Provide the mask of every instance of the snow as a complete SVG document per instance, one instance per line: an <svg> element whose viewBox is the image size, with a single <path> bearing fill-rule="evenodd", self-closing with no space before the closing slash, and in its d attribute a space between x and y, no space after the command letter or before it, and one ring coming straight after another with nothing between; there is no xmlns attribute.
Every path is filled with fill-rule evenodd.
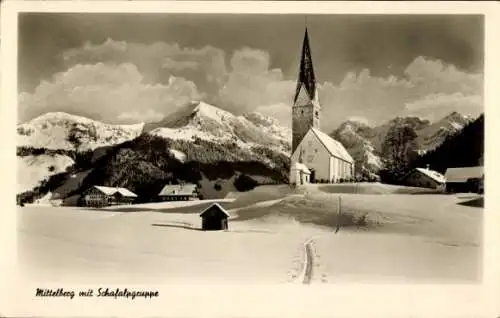
<svg viewBox="0 0 500 318"><path fill-rule="evenodd" d="M187 109L188 112L182 112L182 118L175 118L173 127L158 127L148 132L149 134L165 138L184 140L191 141L197 138L213 142L225 143L226 142L235 142L242 149L248 149L253 146L265 146L282 153L289 155L289 148L291 140L291 133L290 129L280 126L276 120L258 113L252 113L241 116L236 116L229 112L203 102L199 102L193 110Z"/></svg>
<svg viewBox="0 0 500 318"><path fill-rule="evenodd" d="M209 118L221 124L223 123L224 116L225 117L234 117L234 115L227 111L225 111L214 106L207 104L203 102L200 102L198 106L195 108L195 112L196 112L202 116Z"/></svg>
<svg viewBox="0 0 500 318"><path fill-rule="evenodd" d="M37 156L33 156L17 157L17 193L20 193L31 190L40 185L43 180L47 180L52 175L58 174L66 171L66 169L74 164L73 158L63 155L41 155Z"/></svg>
<svg viewBox="0 0 500 318"><path fill-rule="evenodd" d="M22 209L18 240L21 247L19 254L21 263L26 275L35 279L68 283L75 282L156 283L203 283L232 282L254 284L270 282L283 283L291 282L298 271L301 254L300 245L304 234L291 224L271 223L257 227L249 223L230 223L230 231L205 232L197 230L201 222L199 216L194 214L172 214L148 212L138 213L120 213L89 211L75 209L38 207Z"/></svg>
<svg viewBox="0 0 500 318"><path fill-rule="evenodd" d="M184 162L186 159L186 154L184 152L174 149L170 149L169 151L175 158L181 162Z"/></svg>
<svg viewBox="0 0 500 318"><path fill-rule="evenodd" d="M347 222L352 215L365 215L368 221L378 221L377 226L356 226L344 222L337 234L332 226L338 213L336 203L339 194L322 192L319 187L310 187L305 194L293 193L281 186L264 186L240 195L233 203L244 202L240 207L229 209L229 231L204 232L199 230L201 221L198 215L205 207L206 201L153 203L96 210L92 209L57 207L19 207L18 238L20 268L27 277L37 280L49 280L53 282L118 283L155 283L230 283L247 284L270 283L299 283L306 274L311 284L318 284L344 282L478 282L481 257L481 233L482 209L457 204L466 199L455 195L377 194L342 194L342 221ZM164 208L184 205L188 208L185 213ZM310 253L306 256L305 243L310 246ZM304 266L310 267L310 273L304 273Z"/></svg>
<svg viewBox="0 0 500 318"><path fill-rule="evenodd" d="M35 118L24 124L18 125L17 146L29 146L37 148L77 150L84 150L97 148L121 143L135 138L141 134L143 129L144 124L118 125L104 123L80 116L72 115L61 112L51 112ZM70 141L70 136L74 137L78 144Z"/></svg>

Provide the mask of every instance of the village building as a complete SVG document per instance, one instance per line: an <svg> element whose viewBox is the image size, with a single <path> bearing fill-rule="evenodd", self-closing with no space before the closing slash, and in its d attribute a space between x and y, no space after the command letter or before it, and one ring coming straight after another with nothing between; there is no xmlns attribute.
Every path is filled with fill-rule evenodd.
<svg viewBox="0 0 500 318"><path fill-rule="evenodd" d="M446 191L452 193L457 193L461 192L465 193L470 192L483 193L484 173L483 166L476 166L474 167L462 167L448 168L445 173L446 183Z"/></svg>
<svg viewBox="0 0 500 318"><path fill-rule="evenodd" d="M137 199L137 195L126 188L118 187L94 186L89 189L83 193L83 205L91 207L100 207L112 205L116 205L131 204Z"/></svg>
<svg viewBox="0 0 500 318"><path fill-rule="evenodd" d="M403 185L414 187L420 187L440 190L444 190L446 185L446 180L445 176L438 172L429 169L429 167L424 168L416 168L407 174L400 180Z"/></svg>
<svg viewBox="0 0 500 318"><path fill-rule="evenodd" d="M229 213L221 206L217 203L215 203L206 208L203 212L199 213L202 220L202 230L206 231L213 230L228 230L228 221Z"/></svg>
<svg viewBox="0 0 500 318"><path fill-rule="evenodd" d="M170 185L165 185L158 195L162 201L183 201L194 200L198 199L197 184L174 184L176 185L168 184Z"/></svg>
<svg viewBox="0 0 500 318"><path fill-rule="evenodd" d="M310 170L303 164L299 162L296 162L291 168L290 180L289 180L291 184L302 185L310 182Z"/></svg>
<svg viewBox="0 0 500 318"><path fill-rule="evenodd" d="M319 100L309 44L308 32L306 27L303 44L300 65L300 69L292 111L292 149L290 179L290 184L297 184L297 168L296 163L300 163L306 166L310 173L309 182L324 182L329 183L350 180L354 177L354 160L346 150L342 144L320 130L320 116L321 106Z"/></svg>

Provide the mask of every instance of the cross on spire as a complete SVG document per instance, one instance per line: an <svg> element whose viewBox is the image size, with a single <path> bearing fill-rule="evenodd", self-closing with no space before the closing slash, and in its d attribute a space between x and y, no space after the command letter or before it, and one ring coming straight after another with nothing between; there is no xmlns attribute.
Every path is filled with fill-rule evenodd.
<svg viewBox="0 0 500 318"><path fill-rule="evenodd" d="M305 31L302 50L300 64L300 68L294 100L294 104L296 102L300 92L302 85L304 87L311 100L314 99L316 91L316 83L312 61L311 53L309 43L308 31L306 25Z"/></svg>

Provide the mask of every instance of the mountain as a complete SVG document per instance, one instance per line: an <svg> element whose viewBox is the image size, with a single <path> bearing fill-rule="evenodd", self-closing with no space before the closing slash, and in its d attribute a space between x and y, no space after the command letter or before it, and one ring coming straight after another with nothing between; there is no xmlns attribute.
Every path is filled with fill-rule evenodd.
<svg viewBox="0 0 500 318"><path fill-rule="evenodd" d="M438 121L430 124L417 133L418 137L417 142L421 151L424 152L435 149L441 145L448 137L453 135L462 130L467 125L475 120L470 116L465 116L456 112L452 112L452 113Z"/></svg>
<svg viewBox="0 0 500 318"><path fill-rule="evenodd" d="M75 150L79 151L96 149L101 147L115 145L135 138L141 134L143 129L144 124L124 125L116 125L104 123L80 116L72 115L62 112L50 112L33 119L23 124L17 126L17 145L19 146L36 148L68 150Z"/></svg>
<svg viewBox="0 0 500 318"><path fill-rule="evenodd" d="M250 113L238 116L202 102L193 102L160 122L142 125L107 125L85 118L62 113L49 113L18 127L19 144L18 149L18 160L39 156L41 161L53 162L57 156L65 156L68 163L47 173L49 163L39 163L39 169L45 171L35 181L31 180L31 189L25 187L19 198L28 202L50 192L59 197L76 197L91 185L120 186L127 187L138 194L145 200L153 199L163 185L182 181L197 183L203 187L202 194L223 196L224 192L242 189L242 185L252 185L250 178L261 184L287 182L288 176L291 133L289 129L281 127L277 121L257 113Z"/></svg>
<svg viewBox="0 0 500 318"><path fill-rule="evenodd" d="M467 125L473 121L472 117L462 115L456 112L453 112L438 121L432 123L428 120L413 116L405 117L397 117L386 122L378 126L371 126L361 121L349 120L343 123L335 130L331 134L332 137L340 141L346 148L356 161L357 172L367 170L375 173L383 167L383 159L381 156L381 148L388 131L393 127L404 126L409 126L413 128L417 135L417 148L419 153L423 154L438 147L448 138L458 133Z"/></svg>
<svg viewBox="0 0 500 318"><path fill-rule="evenodd" d="M213 142L226 143L236 143L239 147L246 148L265 145L266 147L289 155L291 150L290 146L291 136L291 130L280 125L276 120L257 113L250 113L240 116L236 116L229 112L203 102L194 102L159 122L145 125L144 131L150 135L179 140L194 141L196 138Z"/></svg>
<svg viewBox="0 0 500 318"><path fill-rule="evenodd" d="M443 173L450 167L482 166L484 162L484 114L473 121L468 123L458 132L447 137L442 144L420 156L415 164L417 166L424 166L428 165L434 170Z"/></svg>
<svg viewBox="0 0 500 318"><path fill-rule="evenodd" d="M368 171L377 171L381 169L383 165L381 158L377 154L373 140L377 138L374 128L363 122L352 120L348 120L340 125L331 135L335 139L342 143L351 156L355 159L355 167L357 172Z"/></svg>

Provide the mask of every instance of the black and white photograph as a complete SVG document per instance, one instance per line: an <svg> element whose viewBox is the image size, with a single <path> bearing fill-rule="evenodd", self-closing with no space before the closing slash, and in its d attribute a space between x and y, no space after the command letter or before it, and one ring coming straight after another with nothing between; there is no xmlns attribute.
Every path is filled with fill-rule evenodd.
<svg viewBox="0 0 500 318"><path fill-rule="evenodd" d="M17 269L24 279L53 284L166 284L237 284L241 286L265 284L332 286L340 284L481 284L484 264L484 219L485 161L485 16L481 14L384 14L286 13L86 12L20 12L17 17L17 105L9 105L16 114L16 180L17 256ZM59 292L41 288L39 297Z"/></svg>
<svg viewBox="0 0 500 318"><path fill-rule="evenodd" d="M483 189L483 20L481 16L409 15L268 15L102 14L24 13L19 16L17 163L18 240L20 264L29 276L67 281L109 278L131 282L231 281L241 283L292 283L327 284L343 281L465 282L480 279Z"/></svg>

